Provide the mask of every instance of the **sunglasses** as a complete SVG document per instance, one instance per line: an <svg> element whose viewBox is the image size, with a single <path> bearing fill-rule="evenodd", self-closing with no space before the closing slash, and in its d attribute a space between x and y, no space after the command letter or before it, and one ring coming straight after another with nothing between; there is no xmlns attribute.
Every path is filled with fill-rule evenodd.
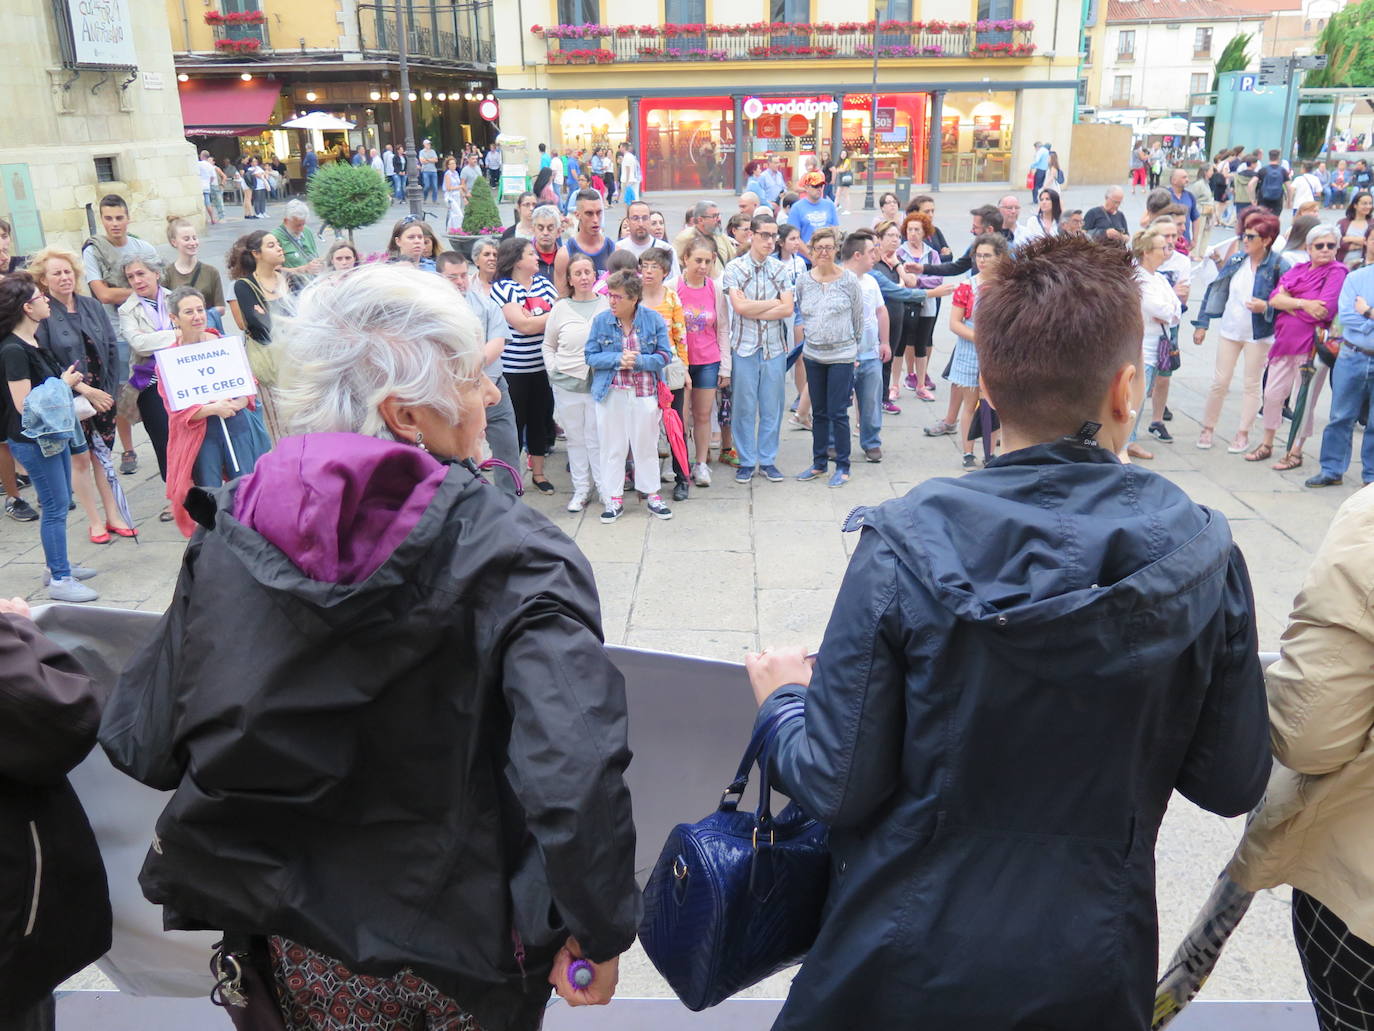
<svg viewBox="0 0 1374 1031"><path fill-rule="evenodd" d="M1260 239L1260 235L1254 232L1247 231L1243 235L1243 239L1248 241Z"/></svg>
<svg viewBox="0 0 1374 1031"><path fill-rule="evenodd" d="M1337 244L1334 242L1327 242L1323 243L1314 243L1310 245L1312 249L1323 251L1329 250L1333 251L1337 249Z"/></svg>

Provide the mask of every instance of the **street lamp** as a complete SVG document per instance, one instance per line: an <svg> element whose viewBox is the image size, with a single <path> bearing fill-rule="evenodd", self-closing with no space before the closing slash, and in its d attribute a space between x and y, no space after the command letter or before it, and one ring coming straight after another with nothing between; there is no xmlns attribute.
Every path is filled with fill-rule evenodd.
<svg viewBox="0 0 1374 1031"><path fill-rule="evenodd" d="M874 13L874 27L871 39L873 56L870 134L869 139L869 153L866 171L865 211L876 209L875 190L875 178L877 147L878 77L878 25L885 16L888 4L875 4Z"/></svg>
<svg viewBox="0 0 1374 1031"><path fill-rule="evenodd" d="M411 27L411 0L397 0L399 30L398 34L398 58L404 139L408 154L406 177L406 197L411 215L419 218L423 217L422 199L423 192L419 182L419 173L414 133L414 123L411 105L417 97L410 90L408 59L408 38Z"/></svg>

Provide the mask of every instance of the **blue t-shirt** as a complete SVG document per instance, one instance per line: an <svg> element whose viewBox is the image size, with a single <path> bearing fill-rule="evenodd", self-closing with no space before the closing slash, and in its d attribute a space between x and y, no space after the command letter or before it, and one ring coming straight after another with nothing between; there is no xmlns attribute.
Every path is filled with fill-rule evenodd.
<svg viewBox="0 0 1374 1031"><path fill-rule="evenodd" d="M807 198L801 198L792 205L788 214L789 223L797 227L803 242L809 243L815 230L827 226L839 226L839 220L837 208L831 200L823 197L814 203Z"/></svg>
<svg viewBox="0 0 1374 1031"><path fill-rule="evenodd" d="M1185 208L1186 212L1185 216L1184 233L1185 239L1191 242L1193 221L1200 217L1196 199L1192 192L1185 189L1181 197L1175 196L1170 189L1170 194L1175 203Z"/></svg>
<svg viewBox="0 0 1374 1031"><path fill-rule="evenodd" d="M1048 170L1050 157L1050 152L1048 148L1042 146L1036 153L1031 166L1032 170Z"/></svg>

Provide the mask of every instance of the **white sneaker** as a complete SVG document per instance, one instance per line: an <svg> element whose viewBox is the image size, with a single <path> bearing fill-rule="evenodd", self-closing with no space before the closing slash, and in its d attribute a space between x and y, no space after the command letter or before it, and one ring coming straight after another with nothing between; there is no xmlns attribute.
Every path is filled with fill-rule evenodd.
<svg viewBox="0 0 1374 1031"><path fill-rule="evenodd" d="M99 598L98 592L80 582L74 577L53 580L49 586L49 598L55 601L78 603L93 601Z"/></svg>
<svg viewBox="0 0 1374 1031"><path fill-rule="evenodd" d="M98 574L97 570L77 564L73 563L70 566L70 577L79 581L84 581L90 579ZM45 566L43 580L44 586L49 586L52 581L50 569Z"/></svg>
<svg viewBox="0 0 1374 1031"><path fill-rule="evenodd" d="M588 498L588 492L579 490L574 492L566 507L567 512L579 512L585 509Z"/></svg>
<svg viewBox="0 0 1374 1031"><path fill-rule="evenodd" d="M711 483L711 474L708 466L704 463L698 463L693 472L693 479L697 487L709 487Z"/></svg>

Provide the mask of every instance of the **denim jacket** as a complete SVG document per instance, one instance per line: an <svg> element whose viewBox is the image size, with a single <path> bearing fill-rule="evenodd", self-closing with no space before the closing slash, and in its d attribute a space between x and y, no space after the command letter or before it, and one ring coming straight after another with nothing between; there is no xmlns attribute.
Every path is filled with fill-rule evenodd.
<svg viewBox="0 0 1374 1031"><path fill-rule="evenodd" d="M619 321L611 311L604 310L597 313L592 320L585 346L586 363L592 370L591 394L595 402L603 401L609 392L624 349L624 337ZM634 320L634 329L639 339L641 353L634 366L635 371L652 372L656 378L661 378L662 370L672 357L665 322L658 313L641 305L637 308Z"/></svg>
<svg viewBox="0 0 1374 1031"><path fill-rule="evenodd" d="M1212 319L1221 317L1227 303L1232 276L1249 256L1239 249L1222 267L1217 278L1208 287L1197 317L1192 323L1196 327L1206 329ZM1289 268L1289 262L1272 249L1256 269L1253 296L1267 302L1277 285L1279 279ZM1253 334L1256 340L1263 340L1273 335L1276 312L1272 307L1266 307L1262 313L1251 313Z"/></svg>
<svg viewBox="0 0 1374 1031"><path fill-rule="evenodd" d="M66 382L56 377L49 377L41 383L34 385L25 399L22 412L22 434L38 444L44 457L51 457L58 454L77 438L78 426L75 418L73 392Z"/></svg>

